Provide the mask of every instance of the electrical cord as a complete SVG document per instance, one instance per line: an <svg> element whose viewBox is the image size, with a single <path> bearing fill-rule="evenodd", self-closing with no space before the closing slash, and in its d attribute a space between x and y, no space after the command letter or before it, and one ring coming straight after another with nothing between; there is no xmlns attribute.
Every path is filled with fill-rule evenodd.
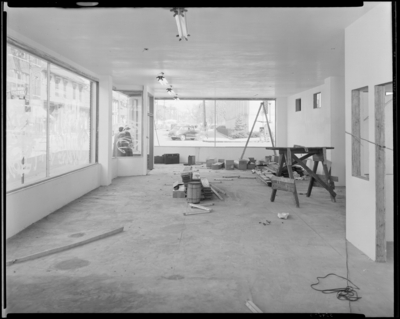
<svg viewBox="0 0 400 319"><path fill-rule="evenodd" d="M321 291L323 293L328 294L333 293L337 293L337 298L340 300L356 301L362 298L358 296L357 292L353 289L360 289L360 288L356 286L356 285L346 278L341 276L339 276L333 273L331 273L323 277L317 277L318 282L314 284L311 284L311 288L317 291ZM347 286L343 288L320 289L317 289L312 286L314 286L319 284L320 283L319 279L321 278L322 279L327 277L331 275L333 275L338 277L344 279L354 285L354 287L347 284Z"/></svg>

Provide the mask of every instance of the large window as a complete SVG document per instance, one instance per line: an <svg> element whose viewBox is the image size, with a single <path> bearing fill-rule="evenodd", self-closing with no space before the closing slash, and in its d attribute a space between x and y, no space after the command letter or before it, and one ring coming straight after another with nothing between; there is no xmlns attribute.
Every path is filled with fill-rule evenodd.
<svg viewBox="0 0 400 319"><path fill-rule="evenodd" d="M261 147L272 146L270 131L275 142L275 100L269 100L264 103L267 117L262 107L256 121L256 117L262 101L246 100L165 100L159 99L155 101L155 118L154 133L156 146L194 146L243 147L246 143L249 137L251 129L254 123L254 128L249 140L248 146L257 146Z"/></svg>
<svg viewBox="0 0 400 319"><path fill-rule="evenodd" d="M7 191L76 169L90 163L91 86L91 81L76 74L35 56L18 48L7 44L7 85L6 116L6 141L7 145L6 170ZM74 99L74 87L81 93L81 100Z"/></svg>
<svg viewBox="0 0 400 319"><path fill-rule="evenodd" d="M117 91L113 91L112 122L112 151L114 157L141 155L142 151L142 112L141 97L137 96L129 96Z"/></svg>

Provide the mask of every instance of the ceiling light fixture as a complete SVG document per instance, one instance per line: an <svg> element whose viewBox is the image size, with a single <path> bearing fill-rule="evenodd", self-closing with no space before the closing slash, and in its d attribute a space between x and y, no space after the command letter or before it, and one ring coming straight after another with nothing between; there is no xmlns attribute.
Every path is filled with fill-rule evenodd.
<svg viewBox="0 0 400 319"><path fill-rule="evenodd" d="M173 91L172 87L171 85L171 87L166 89L168 93L168 94L172 95L177 94Z"/></svg>
<svg viewBox="0 0 400 319"><path fill-rule="evenodd" d="M164 73L160 73L162 74L156 77L160 84L165 85L169 84L168 83L168 82L164 76Z"/></svg>
<svg viewBox="0 0 400 319"><path fill-rule="evenodd" d="M82 6L96 6L100 3L96 2L77 2L77 5Z"/></svg>
<svg viewBox="0 0 400 319"><path fill-rule="evenodd" d="M393 95L393 92L386 92L385 95Z"/></svg>
<svg viewBox="0 0 400 319"><path fill-rule="evenodd" d="M187 25L187 13L186 15L187 10L185 8L181 7L175 7L169 11L174 12L174 15L178 30L178 34L177 37L179 37L179 41L181 41L183 36L187 42L188 36L191 36L188 34Z"/></svg>

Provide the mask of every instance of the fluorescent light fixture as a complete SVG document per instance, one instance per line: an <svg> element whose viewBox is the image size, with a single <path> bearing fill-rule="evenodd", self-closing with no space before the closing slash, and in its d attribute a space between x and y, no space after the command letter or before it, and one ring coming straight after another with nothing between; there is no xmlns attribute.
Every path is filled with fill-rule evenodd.
<svg viewBox="0 0 400 319"><path fill-rule="evenodd" d="M173 95L177 94L173 91L172 86L171 87L166 89L168 93L168 94Z"/></svg>
<svg viewBox="0 0 400 319"><path fill-rule="evenodd" d="M385 95L393 95L393 92L386 92Z"/></svg>
<svg viewBox="0 0 400 319"><path fill-rule="evenodd" d="M77 5L82 6L96 6L100 3L96 2L77 2Z"/></svg>
<svg viewBox="0 0 400 319"><path fill-rule="evenodd" d="M174 12L174 17L177 25L178 33L177 37L179 37L179 41L181 41L183 36L187 42L189 36L191 36L188 34L187 21L187 16L186 14L187 10L181 7L176 7L170 10L170 11Z"/></svg>
<svg viewBox="0 0 400 319"><path fill-rule="evenodd" d="M164 73L160 73L162 74L156 77L160 84L165 85L169 84L168 83L168 82L164 76Z"/></svg>

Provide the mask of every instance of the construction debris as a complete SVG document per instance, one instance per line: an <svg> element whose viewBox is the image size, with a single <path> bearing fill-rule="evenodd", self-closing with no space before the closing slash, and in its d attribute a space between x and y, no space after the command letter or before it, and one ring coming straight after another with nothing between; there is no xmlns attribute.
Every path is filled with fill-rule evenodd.
<svg viewBox="0 0 400 319"><path fill-rule="evenodd" d="M246 306L254 313L263 313L252 301L248 300L246 303Z"/></svg>
<svg viewBox="0 0 400 319"><path fill-rule="evenodd" d="M287 219L289 215L289 213L278 213L278 217L281 219Z"/></svg>
<svg viewBox="0 0 400 319"><path fill-rule="evenodd" d="M221 162L215 162L217 163L213 163L211 167L213 170L217 170L222 169L223 165L223 163Z"/></svg>
<svg viewBox="0 0 400 319"><path fill-rule="evenodd" d="M188 216L186 215L190 215L205 214L212 212L210 211L195 211L191 209L191 211L189 212L184 212L183 215Z"/></svg>
<svg viewBox="0 0 400 319"><path fill-rule="evenodd" d="M230 176L221 176L224 178L240 178L240 176L238 175L234 175Z"/></svg>
<svg viewBox="0 0 400 319"><path fill-rule="evenodd" d="M212 197L212 191L209 182L207 178L202 178L200 179L202 186L202 194L204 198L202 199L211 199Z"/></svg>
<svg viewBox="0 0 400 319"><path fill-rule="evenodd" d="M204 206L196 204L189 203L188 205L193 208L195 208L207 211L207 212L211 212L213 210L211 209L210 209Z"/></svg>
<svg viewBox="0 0 400 319"><path fill-rule="evenodd" d="M211 188L212 192L221 200L223 201L224 200L218 192L212 187Z"/></svg>
<svg viewBox="0 0 400 319"><path fill-rule="evenodd" d="M23 257L16 258L8 261L6 263L7 266L11 265L15 263L21 262L38 258L46 256L80 246L100 239L122 232L124 229L124 227L120 227L120 228L100 234L90 238L71 244L47 250L42 252L27 256Z"/></svg>
<svg viewBox="0 0 400 319"><path fill-rule="evenodd" d="M214 185L212 185L212 189L213 188L218 192L223 194L226 195L226 192L221 189L218 187Z"/></svg>
<svg viewBox="0 0 400 319"><path fill-rule="evenodd" d="M230 178L232 179L226 178L216 178L213 180L218 181L232 181L235 179Z"/></svg>

